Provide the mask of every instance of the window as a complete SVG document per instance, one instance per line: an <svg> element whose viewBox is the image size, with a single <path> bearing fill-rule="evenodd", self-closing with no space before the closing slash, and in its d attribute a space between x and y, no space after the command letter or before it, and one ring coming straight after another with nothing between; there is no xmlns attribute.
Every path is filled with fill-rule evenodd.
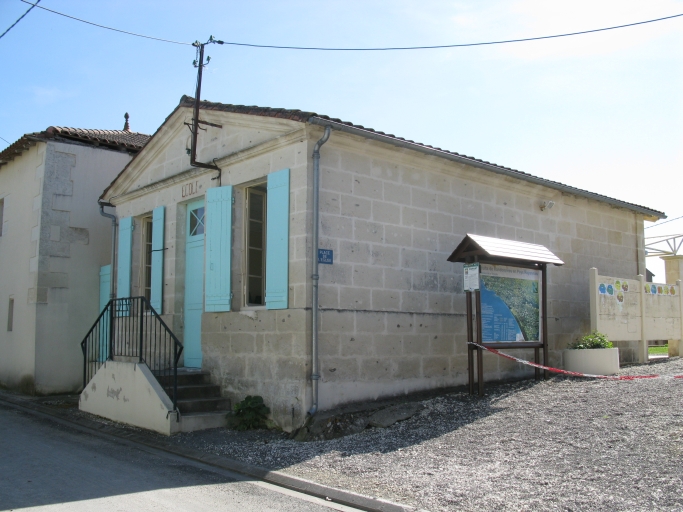
<svg viewBox="0 0 683 512"><path fill-rule="evenodd" d="M205 207L201 207L197 208L190 211L190 224L189 222L190 236L204 235L205 231Z"/></svg>
<svg viewBox="0 0 683 512"><path fill-rule="evenodd" d="M4 203L4 199L0 199L0 236L2 236L3 226Z"/></svg>
<svg viewBox="0 0 683 512"><path fill-rule="evenodd" d="M141 220L143 226L142 233L143 240L142 243L142 285L144 297L149 301L151 300L152 267L152 257L153 223L151 217L147 217Z"/></svg>
<svg viewBox="0 0 683 512"><path fill-rule="evenodd" d="M246 305L251 306L265 306L265 273L266 241L266 188L264 184L246 189L246 241L245 245L246 249L246 284Z"/></svg>
<svg viewBox="0 0 683 512"><path fill-rule="evenodd" d="M13 329L13 322L14 302L14 298L10 296L9 301L8 314L7 331L12 331Z"/></svg>

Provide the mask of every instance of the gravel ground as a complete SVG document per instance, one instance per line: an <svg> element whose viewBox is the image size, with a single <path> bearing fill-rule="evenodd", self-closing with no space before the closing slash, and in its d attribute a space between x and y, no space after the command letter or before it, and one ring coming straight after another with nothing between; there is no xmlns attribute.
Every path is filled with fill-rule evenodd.
<svg viewBox="0 0 683 512"><path fill-rule="evenodd" d="M303 477L317 482L430 510L683 510L683 379L663 379L624 381L606 381L557 377L542 382L529 381L487 386L487 395L481 399L464 393L453 393L423 401L425 408L415 417L385 429L370 428L358 434L338 439L303 443L287 439L284 435L270 432L239 433L220 429L174 436L174 442ZM674 359L622 369L621 375L666 374L683 376L683 358Z"/></svg>
<svg viewBox="0 0 683 512"><path fill-rule="evenodd" d="M220 429L171 436L170 442L281 471L324 484L433 511L450 510L486 511L495 510L683 510L683 379L610 381L555 377L547 381L525 381L487 386L485 398L473 397L461 391L420 401L425 408L414 417L385 429L369 428L360 433L337 439L304 443L290 440L286 434L273 431L238 432ZM683 358L675 358L620 370L620 375L683 375ZM71 414L84 415L75 409Z"/></svg>

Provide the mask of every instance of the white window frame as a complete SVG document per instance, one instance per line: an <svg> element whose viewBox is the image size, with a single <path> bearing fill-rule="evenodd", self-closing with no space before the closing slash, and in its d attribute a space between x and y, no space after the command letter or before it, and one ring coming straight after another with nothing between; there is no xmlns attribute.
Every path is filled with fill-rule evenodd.
<svg viewBox="0 0 683 512"><path fill-rule="evenodd" d="M141 249L140 268L139 283L140 295L144 296L149 301L151 301L152 253L153 227L153 217L151 215L140 218L141 230Z"/></svg>
<svg viewBox="0 0 683 512"><path fill-rule="evenodd" d="M266 283L266 271L267 213L267 181L257 183L245 188L244 201L244 231L243 244L244 242L242 273L243 277L243 302L245 309L266 309L265 297ZM249 253L250 249L249 245L250 239L249 233L250 221L249 215L250 201L250 194L257 194L261 196L263 201L262 258L261 272L262 292L262 304L252 303L249 300Z"/></svg>

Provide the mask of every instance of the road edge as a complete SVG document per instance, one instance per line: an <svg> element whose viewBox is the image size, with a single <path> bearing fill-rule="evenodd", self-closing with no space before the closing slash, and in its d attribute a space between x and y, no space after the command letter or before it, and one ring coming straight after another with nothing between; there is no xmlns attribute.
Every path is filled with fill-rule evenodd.
<svg viewBox="0 0 683 512"><path fill-rule="evenodd" d="M153 440L132 431L126 432L114 426L107 425L85 418L71 418L35 401L0 390L0 402L8 406L90 434L107 438L113 441L123 440L133 445L140 445L168 453L197 462L233 472L281 487L336 503L357 508L369 512L416 512L416 508L391 502L387 500L371 497L345 490L331 487L278 471L271 470L232 459L207 453L194 449Z"/></svg>

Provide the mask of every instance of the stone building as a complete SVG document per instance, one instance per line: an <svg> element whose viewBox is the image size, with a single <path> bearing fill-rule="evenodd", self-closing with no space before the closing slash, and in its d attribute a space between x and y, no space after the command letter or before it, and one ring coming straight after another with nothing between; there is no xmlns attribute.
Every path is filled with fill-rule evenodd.
<svg viewBox="0 0 683 512"><path fill-rule="evenodd" d="M80 342L99 312L99 269L111 259L111 221L99 215L97 200L102 190L145 144L149 136L129 131L127 119L124 130L87 130L52 126L41 132L27 134L0 152L0 319L0 385L19 388L27 392L52 393L77 391L82 385L82 358Z"/></svg>
<svg viewBox="0 0 683 512"><path fill-rule="evenodd" d="M247 395L262 395L277 422L287 431L301 425L315 398L312 370L314 147L329 126L332 133L320 149L319 248L328 250L319 267L319 364L318 407L322 410L347 402L466 383L467 369L464 295L462 291L462 265L447 262L448 257L467 232L545 245L567 264L549 270L549 343L552 364L561 364L561 351L569 341L589 329L588 271L592 266L609 275L634 275L646 272L642 224L665 216L660 212L310 112L201 102L197 161L216 164L220 171L190 166L190 135L186 125L192 122L193 98L184 97L143 149L100 197L115 206L125 241L119 241L118 296L154 295L163 319L185 343L185 366L207 369L223 396L239 401ZM485 354L486 379L526 375L530 372L517 364ZM143 246L161 228L163 258L149 264ZM163 276L151 291L149 272ZM622 350L625 361L637 357L631 347Z"/></svg>

